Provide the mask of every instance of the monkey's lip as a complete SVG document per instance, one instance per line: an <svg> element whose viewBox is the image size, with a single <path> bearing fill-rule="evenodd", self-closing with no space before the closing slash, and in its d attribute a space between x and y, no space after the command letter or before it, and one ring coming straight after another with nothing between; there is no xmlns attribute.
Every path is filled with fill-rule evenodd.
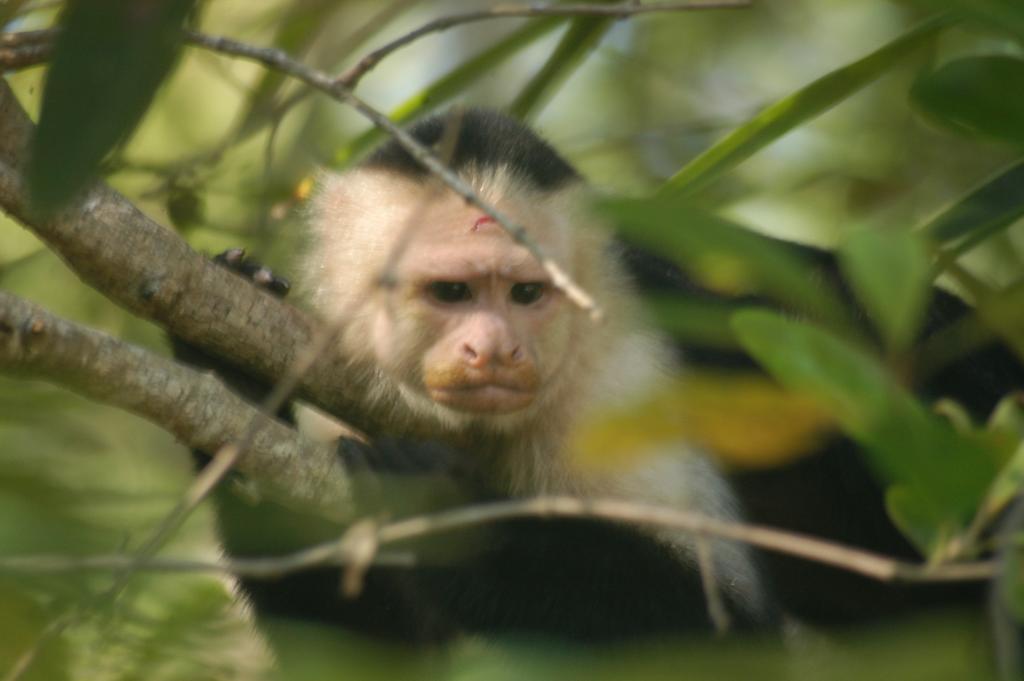
<svg viewBox="0 0 1024 681"><path fill-rule="evenodd" d="M437 403L462 411L477 413L500 413L517 411L530 405L535 398L535 391L499 383L468 383L461 385L450 385L443 388L437 387L429 389L430 397Z"/></svg>

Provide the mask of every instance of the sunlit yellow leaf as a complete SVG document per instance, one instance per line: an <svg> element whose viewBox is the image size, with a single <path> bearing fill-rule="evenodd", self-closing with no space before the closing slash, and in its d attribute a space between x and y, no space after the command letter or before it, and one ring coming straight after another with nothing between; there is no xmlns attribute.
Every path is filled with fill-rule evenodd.
<svg viewBox="0 0 1024 681"><path fill-rule="evenodd" d="M741 468L772 467L813 452L833 429L832 420L811 399L789 393L761 375L700 373L669 382L664 388L625 408L603 413L579 431L571 444L571 450L582 466L613 467L631 465L639 457L665 451L666 447L679 447L684 443L709 451L727 466Z"/></svg>

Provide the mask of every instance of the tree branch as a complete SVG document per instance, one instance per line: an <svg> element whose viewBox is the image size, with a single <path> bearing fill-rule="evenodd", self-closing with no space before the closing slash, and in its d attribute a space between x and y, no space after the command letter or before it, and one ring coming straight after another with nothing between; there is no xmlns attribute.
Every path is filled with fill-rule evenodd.
<svg viewBox="0 0 1024 681"><path fill-rule="evenodd" d="M45 241L82 280L134 314L156 321L180 338L227 360L272 383L289 370L323 327L304 312L248 284L240 285L240 278L191 249L177 234L155 223L117 192L99 183L61 213L44 218L31 210L23 178L27 144L35 130L5 81L0 81L0 207ZM349 419L371 435L385 426L359 409L360 401L343 382L343 360L333 346L320 355L302 379L299 394L329 412Z"/></svg>
<svg viewBox="0 0 1024 681"><path fill-rule="evenodd" d="M234 439L252 423L256 424L251 443L239 460L237 468L257 483L261 491L287 505L315 511L329 517L344 519L350 501L347 475L341 468L333 445L315 443L289 427L269 417L235 394L211 373L199 371L60 318L12 294L0 291L0 371L54 382L90 398L137 414L168 430L187 446L213 452Z"/></svg>

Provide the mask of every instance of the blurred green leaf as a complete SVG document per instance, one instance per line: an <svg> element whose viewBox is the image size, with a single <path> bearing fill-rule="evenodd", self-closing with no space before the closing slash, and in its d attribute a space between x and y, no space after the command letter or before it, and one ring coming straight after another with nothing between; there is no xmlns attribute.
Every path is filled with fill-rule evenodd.
<svg viewBox="0 0 1024 681"><path fill-rule="evenodd" d="M721 348L738 348L739 346L730 324L731 317L738 307L734 304L682 297L676 295L670 296L645 296L645 304L660 328L677 338L685 340L690 343Z"/></svg>
<svg viewBox="0 0 1024 681"><path fill-rule="evenodd" d="M1024 362L1024 281L1020 281L994 294L978 301L978 312L987 325L1000 336L1015 353L1020 360Z"/></svg>
<svg viewBox="0 0 1024 681"><path fill-rule="evenodd" d="M204 221L205 203L203 197L199 195L194 187L177 184L169 188L166 199L166 209L168 217L173 225L181 232L185 232L199 225Z"/></svg>
<svg viewBox="0 0 1024 681"><path fill-rule="evenodd" d="M1024 392L1014 392L1005 396L1000 400L991 414L987 424L989 430L1008 433L1024 440Z"/></svg>
<svg viewBox="0 0 1024 681"><path fill-rule="evenodd" d="M996 473L998 457L979 439L962 435L923 408L891 378L877 361L831 334L808 323L788 319L770 311L750 310L737 313L732 322L742 344L774 376L789 389L815 397L833 414L843 430L865 447L874 468L888 483L901 486L893 502L910 537L925 554L938 549L938 542L965 527Z"/></svg>
<svg viewBox="0 0 1024 681"><path fill-rule="evenodd" d="M941 245L950 246L955 252L963 252L965 243L971 245L1011 225L1024 214L1024 192L1020 191L1024 184L1024 162L1020 161L984 181L919 229L927 238Z"/></svg>
<svg viewBox="0 0 1024 681"><path fill-rule="evenodd" d="M497 66L555 29L564 22L563 18L553 17L530 22L473 58L464 62L411 97L389 113L390 118L397 123L403 123L416 118L422 113L446 102L481 78L491 75ZM335 153L332 168L342 168L356 159L383 139L385 134L374 127L357 137L344 147Z"/></svg>
<svg viewBox="0 0 1024 681"><path fill-rule="evenodd" d="M979 509L978 514L978 524L983 528L987 528L1021 492L1024 487L1024 442L1022 442L1015 453L1000 471Z"/></svg>
<svg viewBox="0 0 1024 681"><path fill-rule="evenodd" d="M95 178L101 162L107 153L131 134L147 109L158 87L170 71L177 57L182 40L181 26L194 4L194 0L71 0L66 9L45 86L37 131L33 139L28 179L32 200L39 208L53 210L63 204Z"/></svg>
<svg viewBox="0 0 1024 681"><path fill-rule="evenodd" d="M1024 147L1024 60L1004 55L993 55L959 59L948 63L936 70L918 78L911 89L910 96L914 106L931 120L948 129L961 134L984 137Z"/></svg>
<svg viewBox="0 0 1024 681"><path fill-rule="evenodd" d="M912 342L924 314L930 290L930 261L924 245L919 237L905 230L863 230L850 235L839 252L842 269L858 298L878 327L890 348L897 351L905 350Z"/></svg>
<svg viewBox="0 0 1024 681"><path fill-rule="evenodd" d="M1001 31L1009 31L1013 33L1020 39L1024 40L1024 6L1017 0L941 0L942 5L948 9L957 11L963 17L979 22L987 27ZM938 3L934 0L917 0L916 4L926 11L933 11Z"/></svg>
<svg viewBox="0 0 1024 681"><path fill-rule="evenodd" d="M520 92L509 107L510 114L527 120L540 108L545 100L550 97L554 89L570 75L584 58L601 40L613 23L610 19L597 17L583 17L573 20L554 51L547 61Z"/></svg>
<svg viewBox="0 0 1024 681"><path fill-rule="evenodd" d="M29 596L23 585L5 576L0 581L0 629L0 669L5 675L9 673L13 664L36 644L54 616L42 604ZM60 681L70 678L72 669L68 647L64 639L57 637L41 648L23 676L17 677L23 681Z"/></svg>
<svg viewBox="0 0 1024 681"><path fill-rule="evenodd" d="M944 14L924 22L878 50L855 62L831 72L792 94L772 104L693 160L672 176L659 190L661 194L684 194L691 193L713 181L770 143L847 98L885 73L901 60L931 41L935 34L950 23L949 17Z"/></svg>
<svg viewBox="0 0 1024 681"><path fill-rule="evenodd" d="M831 285L823 279L808 286L808 273L814 271L814 263L789 244L760 234L700 209L679 198L666 197L645 199L612 198L600 200L596 209L612 220L626 239L672 259L710 288L733 295L764 295L780 301L793 309L843 328L850 328L844 315L845 307Z"/></svg>
<svg viewBox="0 0 1024 681"><path fill-rule="evenodd" d="M936 521L936 509L929 504L927 499L906 485L892 485L885 491L885 509L895 525L925 556L944 540L954 535L960 528L960 524L956 523L951 526L942 520Z"/></svg>
<svg viewBox="0 0 1024 681"><path fill-rule="evenodd" d="M1013 620L1011 626L1016 632L1024 623L1024 551L1021 547L1019 527L1017 532L1009 543L1009 549L1005 554L1000 577L1000 588L996 591L1001 603L1006 609ZM1011 678L1009 675L1003 678Z"/></svg>

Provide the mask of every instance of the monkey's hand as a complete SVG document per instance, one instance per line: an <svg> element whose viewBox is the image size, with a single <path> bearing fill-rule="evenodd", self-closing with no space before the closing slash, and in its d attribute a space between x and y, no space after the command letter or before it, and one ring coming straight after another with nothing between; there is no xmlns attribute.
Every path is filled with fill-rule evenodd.
<svg viewBox="0 0 1024 681"><path fill-rule="evenodd" d="M219 254L213 258L214 262L247 279L257 286L281 298L287 295L291 286L288 280L277 275L269 269L254 259L246 257L244 249L240 248L233 248Z"/></svg>
<svg viewBox="0 0 1024 681"><path fill-rule="evenodd" d="M178 360L200 369L214 371L234 390L251 402L258 403L269 393L271 386L247 374L221 358L213 356L201 349L173 335L169 335L173 356ZM246 257L244 249L234 248L225 251L214 257L212 261L249 280L253 284L279 298L285 297L291 288L288 280L277 275L257 261ZM277 416L291 422L292 417L290 408L284 408Z"/></svg>

